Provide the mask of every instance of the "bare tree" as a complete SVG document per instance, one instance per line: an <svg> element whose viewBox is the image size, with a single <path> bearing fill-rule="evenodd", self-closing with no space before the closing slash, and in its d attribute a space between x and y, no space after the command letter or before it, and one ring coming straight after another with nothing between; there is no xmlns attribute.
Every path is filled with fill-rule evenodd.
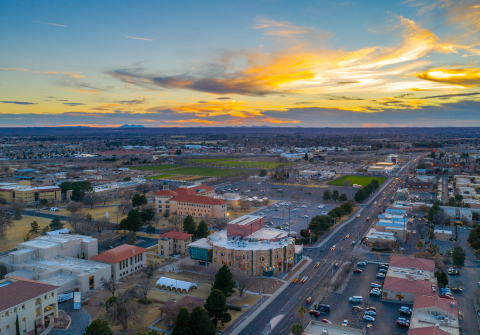
<svg viewBox="0 0 480 335"><path fill-rule="evenodd" d="M114 226L114 224L110 222L107 218L100 218L102 219L94 220L91 223L91 224L94 230L97 231L100 236L104 230L112 230Z"/></svg>
<svg viewBox="0 0 480 335"><path fill-rule="evenodd" d="M170 215L168 219L168 222L172 225L174 226L174 230L178 231L177 227L183 223L183 218L177 215Z"/></svg>
<svg viewBox="0 0 480 335"><path fill-rule="evenodd" d="M100 200L100 198L96 192L92 191L91 192L87 192L85 193L83 201L85 205L90 206L91 210L92 209L94 205L98 203Z"/></svg>
<svg viewBox="0 0 480 335"><path fill-rule="evenodd" d="M130 289L129 288L131 296L137 298L140 302L146 305L148 304L148 292L149 292L151 288L149 284L149 280L148 279L142 284L138 284L134 286L133 285Z"/></svg>
<svg viewBox="0 0 480 335"><path fill-rule="evenodd" d="M72 213L76 213L82 210L84 206L83 207L83 203L79 202L72 202L68 204L66 208L67 208L68 211Z"/></svg>
<svg viewBox="0 0 480 335"><path fill-rule="evenodd" d="M227 218L216 218L214 222L214 227L219 230L224 230L226 227L228 220Z"/></svg>
<svg viewBox="0 0 480 335"><path fill-rule="evenodd" d="M84 225L86 221L85 216L84 214L76 212L72 212L72 214L68 217L67 221L70 225L71 226L73 231L78 234L83 232L85 229Z"/></svg>
<svg viewBox="0 0 480 335"><path fill-rule="evenodd" d="M349 260L352 266L355 266L357 262L361 259L361 254L358 252L354 252L349 255Z"/></svg>
<svg viewBox="0 0 480 335"><path fill-rule="evenodd" d="M211 263L210 265L206 266L202 272L203 276L204 276L203 281L212 286L214 286L213 285L215 281L215 277L220 267L218 264L215 264Z"/></svg>
<svg viewBox="0 0 480 335"><path fill-rule="evenodd" d="M144 183L142 184L141 184L136 187L136 191L143 194L144 195L151 190L151 185L148 183Z"/></svg>
<svg viewBox="0 0 480 335"><path fill-rule="evenodd" d="M127 290L127 291L119 293L119 294L108 299L106 303L106 308L108 316L113 322L118 321L121 325L124 332L128 329L129 324L135 323L139 322L138 304L131 301L131 292Z"/></svg>
<svg viewBox="0 0 480 335"><path fill-rule="evenodd" d="M4 206L0 206L0 241L5 239L6 237L6 233L7 229L12 227L14 224L9 210L8 207Z"/></svg>
<svg viewBox="0 0 480 335"><path fill-rule="evenodd" d="M124 215L130 211L133 207L131 201L129 200L123 200L121 204L118 205L119 209L123 211L122 212Z"/></svg>
<svg viewBox="0 0 480 335"><path fill-rule="evenodd" d="M13 219L15 220L19 220L22 219L22 212L26 206L26 204L23 200L19 200L10 204L11 209L14 213Z"/></svg>
<svg viewBox="0 0 480 335"><path fill-rule="evenodd" d="M159 267L158 263L151 262L151 263L144 266L142 270L143 272L146 276L149 281L153 276L155 273L155 272Z"/></svg>
<svg viewBox="0 0 480 335"><path fill-rule="evenodd" d="M102 286L111 292L112 296L115 296L115 293L117 289L117 285L114 278L111 278L107 280L106 279L102 277L100 281Z"/></svg>
<svg viewBox="0 0 480 335"><path fill-rule="evenodd" d="M255 284L255 278L249 275L245 272L240 270L238 270L234 272L233 278L235 282L236 288L238 289L240 297L241 298L243 297L243 293L246 291Z"/></svg>

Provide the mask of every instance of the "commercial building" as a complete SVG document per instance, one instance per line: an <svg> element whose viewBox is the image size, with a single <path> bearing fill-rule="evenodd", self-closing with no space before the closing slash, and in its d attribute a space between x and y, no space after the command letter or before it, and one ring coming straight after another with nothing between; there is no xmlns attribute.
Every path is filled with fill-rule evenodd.
<svg viewBox="0 0 480 335"><path fill-rule="evenodd" d="M369 166L367 171L372 174L375 175L389 175L393 172L398 168L398 164L391 162L376 162Z"/></svg>
<svg viewBox="0 0 480 335"><path fill-rule="evenodd" d="M158 245L158 254L165 256L169 256L173 254L184 254L188 252L187 245L191 243L192 241L193 234L183 233L185 232L170 231L159 236Z"/></svg>
<svg viewBox="0 0 480 335"><path fill-rule="evenodd" d="M135 192L138 186L147 183L147 179L138 178L134 178L130 181L120 182L116 182L94 186L93 187L93 191L99 196L103 199L112 199L119 198L123 197L126 193L131 192Z"/></svg>
<svg viewBox="0 0 480 335"><path fill-rule="evenodd" d="M128 245L122 245L92 257L91 260L103 263L110 264L112 278L118 280L137 271L142 269L146 264L146 255L147 249L136 246Z"/></svg>
<svg viewBox="0 0 480 335"><path fill-rule="evenodd" d="M448 241L452 239L452 231L448 230L436 230L438 229L434 230L435 239L438 240L444 241Z"/></svg>
<svg viewBox="0 0 480 335"><path fill-rule="evenodd" d="M213 263L219 265L227 265L233 269L243 271L248 274L256 276L271 276L275 273L281 272L285 272L292 268L296 260L302 258L296 254L294 239L289 237L284 231L270 228L263 228L263 217L248 215L232 221L227 224L227 230L220 231L212 234L208 237L194 242L188 245L191 258L201 263Z"/></svg>
<svg viewBox="0 0 480 335"><path fill-rule="evenodd" d="M45 319L51 317L58 317L57 286L47 284L29 280L18 277L12 277L1 281L0 282L0 334L16 334L16 322L19 321L19 326L20 334L32 334L36 325L39 332L44 329Z"/></svg>
<svg viewBox="0 0 480 335"><path fill-rule="evenodd" d="M412 314L410 321L409 335L434 335L438 334L459 335L460 331L458 316L458 306L456 300L444 299L437 296L430 296L418 295L415 297Z"/></svg>
<svg viewBox="0 0 480 335"><path fill-rule="evenodd" d="M101 278L107 279L111 277L111 269L110 265L88 260L86 260L98 254L98 244L97 240L87 236L75 235L62 235L50 236L46 235L27 242L19 243L17 251L10 252L9 254L0 258L0 264L6 267L7 273L6 277L17 276L37 281L43 283L58 286L59 293L71 292L77 289L83 293L101 286Z"/></svg>
<svg viewBox="0 0 480 335"><path fill-rule="evenodd" d="M14 183L0 183L0 198L5 199L7 203L19 202L32 203L38 202L39 200L44 199L51 201L61 201L61 191L60 187L56 186L31 186L29 181L22 181L18 184Z"/></svg>
<svg viewBox="0 0 480 335"><path fill-rule="evenodd" d="M165 182L162 190L155 193L155 208L158 214L162 214L166 212L173 213L184 216L191 215L194 217L206 218L204 217L215 218L225 218L227 215L227 201L220 199L214 198L214 188L206 185L197 184L190 186L182 186L174 190L168 190L168 184Z"/></svg>
<svg viewBox="0 0 480 335"><path fill-rule="evenodd" d="M330 324L312 320L308 324L303 333L303 335L365 335L366 331L364 330L346 327L339 325Z"/></svg>

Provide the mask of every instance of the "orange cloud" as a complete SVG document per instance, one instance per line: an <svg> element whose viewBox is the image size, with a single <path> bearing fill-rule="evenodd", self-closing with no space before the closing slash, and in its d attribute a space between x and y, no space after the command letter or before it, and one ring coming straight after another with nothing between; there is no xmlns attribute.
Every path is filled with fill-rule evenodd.
<svg viewBox="0 0 480 335"><path fill-rule="evenodd" d="M468 69L433 69L416 75L418 78L439 83L445 84L449 84L458 85L466 87L474 87L480 85L480 68L470 68Z"/></svg>
<svg viewBox="0 0 480 335"><path fill-rule="evenodd" d="M15 72L22 72L39 74L54 75L64 75L68 76L72 78L83 78L86 76L81 75L77 72L67 72L47 71L38 71L20 68L1 68L0 70L4 71Z"/></svg>

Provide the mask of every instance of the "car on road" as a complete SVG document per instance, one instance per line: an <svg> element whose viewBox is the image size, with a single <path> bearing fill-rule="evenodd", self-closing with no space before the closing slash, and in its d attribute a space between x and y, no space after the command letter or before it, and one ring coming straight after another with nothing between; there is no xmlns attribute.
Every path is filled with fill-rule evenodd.
<svg viewBox="0 0 480 335"><path fill-rule="evenodd" d="M416 234L416 230L413 230L412 233L415 234Z"/></svg>
<svg viewBox="0 0 480 335"><path fill-rule="evenodd" d="M336 246L337 245L333 245L331 249L333 252L335 250Z"/></svg>
<svg viewBox="0 0 480 335"><path fill-rule="evenodd" d="M316 316L316 317L320 316L321 313L319 311L315 310L311 310L308 312L312 315Z"/></svg>
<svg viewBox="0 0 480 335"><path fill-rule="evenodd" d="M295 208L300 208L300 206L298 205L296 205Z"/></svg>
<svg viewBox="0 0 480 335"><path fill-rule="evenodd" d="M298 282L299 278L298 280L298 277L295 277L292 281L292 283L294 283Z"/></svg>
<svg viewBox="0 0 480 335"><path fill-rule="evenodd" d="M60 210L60 208L56 207L51 207L50 210L51 212L55 212Z"/></svg>
<svg viewBox="0 0 480 335"><path fill-rule="evenodd" d="M361 274L362 272L362 270L357 268L358 269L353 270L353 273L357 273Z"/></svg>
<svg viewBox="0 0 480 335"><path fill-rule="evenodd" d="M385 274L381 273L379 273L375 276L378 278L385 279L386 275L385 277Z"/></svg>
<svg viewBox="0 0 480 335"><path fill-rule="evenodd" d="M360 214L358 214L357 217L358 219L360 216Z"/></svg>
<svg viewBox="0 0 480 335"><path fill-rule="evenodd" d="M363 318L364 321L368 321L373 322L375 321L375 318L372 316L368 315L364 315Z"/></svg>
<svg viewBox="0 0 480 335"><path fill-rule="evenodd" d="M381 288L382 286L380 284L376 283L371 283L371 287L374 288Z"/></svg>
<svg viewBox="0 0 480 335"><path fill-rule="evenodd" d="M366 262L359 262L358 261L357 266L366 266Z"/></svg>
<svg viewBox="0 0 480 335"><path fill-rule="evenodd" d="M320 266L320 262L317 262L314 267L317 268Z"/></svg>
<svg viewBox="0 0 480 335"><path fill-rule="evenodd" d="M327 319L322 319L321 322L323 323L332 324L332 322Z"/></svg>
<svg viewBox="0 0 480 335"><path fill-rule="evenodd" d="M353 297L349 297L349 302L362 302L363 299L362 296L351 296Z"/></svg>
<svg viewBox="0 0 480 335"><path fill-rule="evenodd" d="M376 316L377 312L376 314L376 311L370 310L367 311L366 312L365 310L364 315Z"/></svg>
<svg viewBox="0 0 480 335"><path fill-rule="evenodd" d="M344 320L342 324L343 327L347 327L348 323L348 320Z"/></svg>
<svg viewBox="0 0 480 335"><path fill-rule="evenodd" d="M321 209L325 208L324 207L324 205L320 205L316 208Z"/></svg>
<svg viewBox="0 0 480 335"><path fill-rule="evenodd" d="M308 276L306 276L302 277L302 279L300 281L300 283L304 283L308 280Z"/></svg>
<svg viewBox="0 0 480 335"><path fill-rule="evenodd" d="M308 297L306 301L306 304L310 304L312 300L312 297Z"/></svg>
<svg viewBox="0 0 480 335"><path fill-rule="evenodd" d="M352 241L351 245L355 245L355 241Z"/></svg>
<svg viewBox="0 0 480 335"><path fill-rule="evenodd" d="M320 214L327 216L325 215L328 215L328 213L324 211Z"/></svg>
<svg viewBox="0 0 480 335"><path fill-rule="evenodd" d="M463 289L458 287L453 287L452 286L451 291L459 293L462 293L463 291Z"/></svg>
<svg viewBox="0 0 480 335"><path fill-rule="evenodd" d="M348 233L345 238L346 239L348 239L350 236Z"/></svg>
<svg viewBox="0 0 480 335"><path fill-rule="evenodd" d="M303 215L302 218L309 218L309 216L307 215Z"/></svg>

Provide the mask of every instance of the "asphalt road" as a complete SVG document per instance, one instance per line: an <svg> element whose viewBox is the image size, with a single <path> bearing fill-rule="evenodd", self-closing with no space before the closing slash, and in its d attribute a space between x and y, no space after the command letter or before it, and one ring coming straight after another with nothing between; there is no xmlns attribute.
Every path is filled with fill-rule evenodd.
<svg viewBox="0 0 480 335"><path fill-rule="evenodd" d="M389 187L395 177L389 177L380 188L357 212L360 217L354 216L343 223L340 227L328 233L322 240L318 247L304 248L304 255L313 259L312 266L303 271L301 276L309 276L305 284L291 283L283 293L276 297L273 301L238 334L245 335L251 334L251 329L256 329L259 334L289 334L291 325L297 322L297 310L306 300L310 296L316 298L320 289L330 280L334 273L332 269L334 264L350 260L349 256L353 250L352 240L358 241L360 236L364 234L379 211L378 202L383 202L382 210L394 194L395 187ZM399 171L398 175L402 176L414 166L412 161ZM272 328L269 322L276 317L281 318ZM313 267L316 262L321 262L318 268ZM350 239L344 239L348 233ZM367 224L367 217L371 218ZM335 245L335 250L330 249Z"/></svg>

